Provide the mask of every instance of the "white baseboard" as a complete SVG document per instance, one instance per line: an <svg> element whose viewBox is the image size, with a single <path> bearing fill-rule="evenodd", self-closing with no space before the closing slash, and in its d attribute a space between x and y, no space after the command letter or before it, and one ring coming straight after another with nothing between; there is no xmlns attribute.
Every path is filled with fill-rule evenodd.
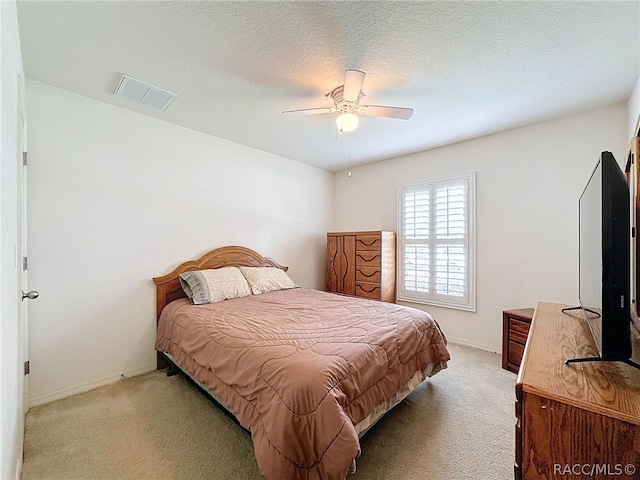
<svg viewBox="0 0 640 480"><path fill-rule="evenodd" d="M152 371L156 369L156 365L155 364L124 372L119 375L114 375L88 383L60 390L50 393L42 395L29 399L29 408L40 405L81 393L106 385L113 383L124 378L132 377Z"/></svg>
<svg viewBox="0 0 640 480"><path fill-rule="evenodd" d="M494 348L490 347L480 344L475 343L462 339L454 337L451 337L447 335L447 339L449 343L470 347L474 348L493 353L501 354L501 351Z"/></svg>

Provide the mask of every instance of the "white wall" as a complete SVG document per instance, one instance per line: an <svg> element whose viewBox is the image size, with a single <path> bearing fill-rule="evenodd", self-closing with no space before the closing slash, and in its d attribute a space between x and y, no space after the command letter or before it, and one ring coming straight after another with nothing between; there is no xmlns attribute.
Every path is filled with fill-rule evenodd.
<svg viewBox="0 0 640 480"><path fill-rule="evenodd" d="M15 1L0 1L1 20L0 27L0 113L1 148L0 167L0 362L0 478L5 479L17 478L21 463L24 418L23 413L23 377L21 371L24 343L18 312L20 286L16 261L16 250L18 243L18 185L21 178L17 167L20 154L18 143L18 125L20 97L20 85L18 77L23 74Z"/></svg>
<svg viewBox="0 0 640 480"><path fill-rule="evenodd" d="M326 231L331 228L332 200L332 175L326 171L125 110L38 82L27 81L27 109L29 116L29 203L30 285L40 291L40 298L30 308L31 404L36 404L113 380L122 373L129 375L155 368L155 290L151 278L168 272L184 261L196 258L212 249L227 245L245 245L290 267L289 274L301 286L323 288Z"/></svg>
<svg viewBox="0 0 640 480"><path fill-rule="evenodd" d="M353 169L351 178L345 171L334 173L334 213L336 230L383 229L397 231L397 184L477 171L477 313L427 306L411 305L431 312L451 339L497 351L501 350L502 310L535 306L539 300L571 304L577 303L578 198L601 152L609 149L622 164L628 140L626 104L618 104L437 149L401 157Z"/></svg>

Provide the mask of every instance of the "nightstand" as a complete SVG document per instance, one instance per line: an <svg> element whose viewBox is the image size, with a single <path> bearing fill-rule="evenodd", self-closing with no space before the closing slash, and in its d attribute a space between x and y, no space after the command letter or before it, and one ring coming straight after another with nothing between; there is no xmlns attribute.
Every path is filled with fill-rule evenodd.
<svg viewBox="0 0 640 480"><path fill-rule="evenodd" d="M534 311L533 307L523 309L507 310L503 311L503 337L502 360L502 368L517 373L521 363L528 334Z"/></svg>

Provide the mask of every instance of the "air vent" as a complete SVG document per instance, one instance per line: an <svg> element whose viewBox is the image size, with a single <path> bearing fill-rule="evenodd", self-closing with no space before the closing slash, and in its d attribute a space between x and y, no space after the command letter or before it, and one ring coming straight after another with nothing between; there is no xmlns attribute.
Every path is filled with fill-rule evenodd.
<svg viewBox="0 0 640 480"><path fill-rule="evenodd" d="M126 98L135 102L158 110L165 111L173 102L178 97L175 94L158 88L129 76L123 75L113 95Z"/></svg>

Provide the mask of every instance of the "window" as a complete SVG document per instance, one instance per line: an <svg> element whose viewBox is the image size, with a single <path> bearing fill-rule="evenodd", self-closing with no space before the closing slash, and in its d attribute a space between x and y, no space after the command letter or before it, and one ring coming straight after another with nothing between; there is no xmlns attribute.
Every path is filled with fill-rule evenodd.
<svg viewBox="0 0 640 480"><path fill-rule="evenodd" d="M398 248L398 300L414 302L475 311L475 172L465 175L398 186Z"/></svg>

